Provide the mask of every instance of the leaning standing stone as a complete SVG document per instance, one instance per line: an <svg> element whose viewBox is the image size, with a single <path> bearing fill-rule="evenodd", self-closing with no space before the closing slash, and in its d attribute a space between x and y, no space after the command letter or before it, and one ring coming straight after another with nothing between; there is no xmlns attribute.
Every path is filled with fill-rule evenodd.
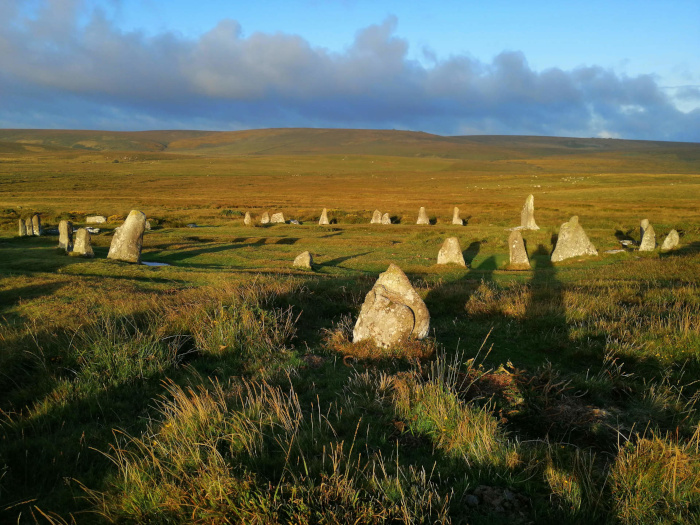
<svg viewBox="0 0 700 525"><path fill-rule="evenodd" d="M107 257L111 259L121 260L126 262L139 263L145 227L146 218L145 214L137 210L132 210L122 225L116 229L111 244Z"/></svg>
<svg viewBox="0 0 700 525"><path fill-rule="evenodd" d="M246 212L244 218L244 225L249 226L252 224L252 220L251 216L249 212Z"/></svg>
<svg viewBox="0 0 700 525"><path fill-rule="evenodd" d="M465 268L466 266L459 242L457 237L449 237L444 242L438 254L437 261L437 265L456 264Z"/></svg>
<svg viewBox="0 0 700 525"><path fill-rule="evenodd" d="M428 225L431 223L430 222L424 207L421 207L419 211L418 218L416 224L421 225Z"/></svg>
<svg viewBox="0 0 700 525"><path fill-rule="evenodd" d="M524 241L521 233L519 230L515 230L510 233L508 241L509 243L509 264L508 269L513 270L527 270L531 269L527 252L525 248Z"/></svg>
<svg viewBox="0 0 700 525"><path fill-rule="evenodd" d="M260 221L261 224L268 224L270 223L270 219L269 214L267 211L262 214Z"/></svg>
<svg viewBox="0 0 700 525"><path fill-rule="evenodd" d="M459 213L460 215L459 209L458 207L454 207L453 213L452 224L454 225L458 225L463 226L463 220L460 218Z"/></svg>
<svg viewBox="0 0 700 525"><path fill-rule="evenodd" d="M648 224L644 230L643 235L640 242L639 251L654 251L656 247L656 238L654 229L652 225Z"/></svg>
<svg viewBox="0 0 700 525"><path fill-rule="evenodd" d="M534 218L534 197L531 193L527 198L521 212L521 229L534 230L539 230Z"/></svg>
<svg viewBox="0 0 700 525"><path fill-rule="evenodd" d="M294 267L306 269L312 269L313 261L311 254L307 250L297 256L294 261L293 264Z"/></svg>
<svg viewBox="0 0 700 525"><path fill-rule="evenodd" d="M43 232L42 229L41 221L40 216L39 214L34 214L31 218L33 235L36 236L41 236Z"/></svg>
<svg viewBox="0 0 700 525"><path fill-rule="evenodd" d="M411 337L422 339L427 336L429 330L430 316L427 308L422 300L412 287L409 280L399 267L392 263L386 271L380 275L372 289L366 296L353 332L353 343L369 339L374 341L378 347L388 347Z"/></svg>
<svg viewBox="0 0 700 525"><path fill-rule="evenodd" d="M679 242L679 236L678 232L673 228L668 234L663 243L661 249L663 251L668 251L678 246Z"/></svg>
<svg viewBox="0 0 700 525"><path fill-rule="evenodd" d="M18 232L20 237L23 237L27 235L27 232L26 223L24 219L19 219L19 232Z"/></svg>
<svg viewBox="0 0 700 525"><path fill-rule="evenodd" d="M570 220L562 225L559 232L557 243L551 258L551 262L558 262L570 258L585 255L597 256L598 252L588 238L583 229L579 224L577 216L572 216Z"/></svg>
<svg viewBox="0 0 700 525"><path fill-rule="evenodd" d="M90 258L95 256L91 245L91 236L89 232L86 228L80 228L75 232L73 251L72 249L71 255L87 257Z"/></svg>
<svg viewBox="0 0 700 525"><path fill-rule="evenodd" d="M382 216L381 220L381 224L386 225L390 225L391 223L391 219L388 213L384 213Z"/></svg>
<svg viewBox="0 0 700 525"><path fill-rule="evenodd" d="M327 212L326 208L324 208L322 212L321 216L319 220L319 225L328 225L330 224L328 219Z"/></svg>
<svg viewBox="0 0 700 525"><path fill-rule="evenodd" d="M285 223L285 221L283 213L279 212L272 215L270 219L270 223L275 224L281 223Z"/></svg>
<svg viewBox="0 0 700 525"><path fill-rule="evenodd" d="M67 252L71 251L73 247L73 231L72 222L65 220L61 220L59 224L59 242L58 247L63 249Z"/></svg>
<svg viewBox="0 0 700 525"><path fill-rule="evenodd" d="M375 210L372 217L370 224L381 224L382 222L382 215L380 211L379 210Z"/></svg>

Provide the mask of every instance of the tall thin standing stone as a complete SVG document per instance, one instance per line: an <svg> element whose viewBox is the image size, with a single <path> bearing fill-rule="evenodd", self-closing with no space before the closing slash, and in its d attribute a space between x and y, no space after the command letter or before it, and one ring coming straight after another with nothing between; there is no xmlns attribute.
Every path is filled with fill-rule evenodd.
<svg viewBox="0 0 700 525"><path fill-rule="evenodd" d="M460 212L458 207L454 207L453 213L452 224L454 225L458 225L463 226L463 221L460 217Z"/></svg>
<svg viewBox="0 0 700 525"><path fill-rule="evenodd" d="M42 230L41 219L39 214L34 214L31 219L33 235L36 236L41 236L43 232Z"/></svg>
<svg viewBox="0 0 700 525"><path fill-rule="evenodd" d="M75 232L73 250L70 255L81 256L89 258L94 257L94 252L91 245L91 236L89 232L86 228L80 228Z"/></svg>
<svg viewBox="0 0 700 525"><path fill-rule="evenodd" d="M647 224L647 225L644 229L643 235L640 242L639 251L654 251L656 247L656 238L654 229L651 224Z"/></svg>
<svg viewBox="0 0 700 525"><path fill-rule="evenodd" d="M391 219L389 213L384 213L382 216L381 220L381 224L386 225L390 225L391 223Z"/></svg>
<svg viewBox="0 0 700 525"><path fill-rule="evenodd" d="M508 269L513 270L529 270L531 267L521 232L519 230L515 230L510 233L508 241L509 243L509 264Z"/></svg>
<svg viewBox="0 0 700 525"><path fill-rule="evenodd" d="M329 219L328 221L327 211L325 207L322 212L321 216L319 220L319 225L329 225Z"/></svg>
<svg viewBox="0 0 700 525"><path fill-rule="evenodd" d="M244 218L244 225L248 226L252 225L252 220L251 216L249 212L246 212Z"/></svg>
<svg viewBox="0 0 700 525"><path fill-rule="evenodd" d="M33 218L29 217L25 219L25 223L26 235L30 236L34 235L33 230L33 226L32 219Z"/></svg>
<svg viewBox="0 0 700 525"><path fill-rule="evenodd" d="M61 220L58 227L59 233L59 242L58 247L65 250L66 252L70 252L73 247L73 226L71 221Z"/></svg>
<svg viewBox="0 0 700 525"><path fill-rule="evenodd" d="M378 210L374 210L372 218L370 224L381 224L382 222L382 215L380 211Z"/></svg>
<svg viewBox="0 0 700 525"><path fill-rule="evenodd" d="M678 232L673 228L668 234L665 239L660 250L664 251L668 251L678 246L679 242L679 236Z"/></svg>
<svg viewBox="0 0 700 525"><path fill-rule="evenodd" d="M534 197L531 193L527 198L521 212L521 229L534 230L539 230L534 218Z"/></svg>
<svg viewBox="0 0 700 525"><path fill-rule="evenodd" d="M416 224L421 225L429 225L430 223L428 216L424 207L421 207L419 211L418 218Z"/></svg>
<svg viewBox="0 0 700 525"><path fill-rule="evenodd" d="M24 219L19 219L19 232L18 232L20 237L23 237L27 235L26 223Z"/></svg>
<svg viewBox="0 0 700 525"><path fill-rule="evenodd" d="M121 260L127 262L140 263L140 258L146 219L145 214L137 210L132 210L122 225L116 229L112 241L107 257L112 259Z"/></svg>

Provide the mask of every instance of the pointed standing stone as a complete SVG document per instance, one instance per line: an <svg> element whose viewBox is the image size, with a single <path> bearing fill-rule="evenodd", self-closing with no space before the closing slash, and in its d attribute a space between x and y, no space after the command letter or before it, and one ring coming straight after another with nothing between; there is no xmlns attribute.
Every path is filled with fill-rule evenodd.
<svg viewBox="0 0 700 525"><path fill-rule="evenodd" d="M648 227L650 223L648 219L642 219L640 223L640 244L641 244L645 231Z"/></svg>
<svg viewBox="0 0 700 525"><path fill-rule="evenodd" d="M40 215L38 214L34 214L31 219L33 235L36 236L41 236L43 232L41 222Z"/></svg>
<svg viewBox="0 0 700 525"><path fill-rule="evenodd" d="M381 224L386 225L390 225L391 223L391 219L388 213L384 213L382 216L381 220Z"/></svg>
<svg viewBox="0 0 700 525"><path fill-rule="evenodd" d="M387 347L400 342L410 337L421 339L425 338L429 332L430 314L425 304L412 287L409 280L399 267L392 263L386 271L380 275L372 289L366 296L353 331L353 342L355 343L368 339L373 340L378 347Z"/></svg>
<svg viewBox="0 0 700 525"><path fill-rule="evenodd" d="M466 268L466 266L459 242L457 237L449 237L444 242L438 254L437 261L437 265L455 264Z"/></svg>
<svg viewBox="0 0 700 525"><path fill-rule="evenodd" d="M372 217L370 224L381 224L382 220L382 215L380 211L379 210L375 210Z"/></svg>
<svg viewBox="0 0 700 525"><path fill-rule="evenodd" d="M81 256L91 258L95 256L91 245L91 236L89 232L86 228L80 228L75 233L73 250L70 255Z"/></svg>
<svg viewBox="0 0 700 525"><path fill-rule="evenodd" d="M252 220L251 216L249 212L246 212L244 218L244 225L249 226L253 225L252 224Z"/></svg>
<svg viewBox="0 0 700 525"><path fill-rule="evenodd" d="M452 224L454 225L458 225L463 226L463 220L459 217L460 212L458 207L454 207L453 213Z"/></svg>
<svg viewBox="0 0 700 525"><path fill-rule="evenodd" d="M556 246L551 257L551 262L558 262L570 258L585 255L597 256L598 252L588 238L583 229L579 224L577 216L572 216L569 221L561 225Z"/></svg>
<svg viewBox="0 0 700 525"><path fill-rule="evenodd" d="M521 212L521 229L534 230L539 230L534 218L534 197L531 193L527 198Z"/></svg>
<svg viewBox="0 0 700 525"><path fill-rule="evenodd" d="M271 216L270 221L270 223L275 224L285 223L285 221L283 213L279 212L280 213L275 213Z"/></svg>
<svg viewBox="0 0 700 525"><path fill-rule="evenodd" d="M418 218L416 224L421 225L428 225L431 223L430 222L424 207L421 207L419 211Z"/></svg>
<svg viewBox="0 0 700 525"><path fill-rule="evenodd" d="M668 251L678 246L679 242L679 236L678 232L673 228L668 234L665 239L661 247L661 251Z"/></svg>
<svg viewBox="0 0 700 525"><path fill-rule="evenodd" d="M63 249L67 252L71 251L73 247L73 229L72 222L65 220L61 220L58 227L59 233L59 242L58 247Z"/></svg>
<svg viewBox="0 0 700 525"><path fill-rule="evenodd" d="M519 230L515 230L510 233L508 241L509 243L509 264L508 269L513 270L529 270L531 267L521 232Z"/></svg>
<svg viewBox="0 0 700 525"><path fill-rule="evenodd" d="M270 217L268 212L266 210L262 215L260 221L261 224L269 224L270 222Z"/></svg>
<svg viewBox="0 0 700 525"><path fill-rule="evenodd" d="M121 260L126 262L139 263L140 258L146 219L145 214L137 210L132 210L122 225L116 229L111 244L107 257L111 259Z"/></svg>
<svg viewBox="0 0 700 525"><path fill-rule="evenodd" d="M27 234L26 223L24 219L19 219L19 236L22 237L27 236Z"/></svg>
<svg viewBox="0 0 700 525"><path fill-rule="evenodd" d="M319 220L319 225L328 225L330 224L328 219L327 212L326 208L324 208L322 212L321 216Z"/></svg>
<svg viewBox="0 0 700 525"><path fill-rule="evenodd" d="M297 256L293 262L293 266L296 267L306 269L312 269L313 261L311 254L307 250Z"/></svg>
<svg viewBox="0 0 700 525"><path fill-rule="evenodd" d="M656 247L656 238L654 229L652 225L648 224L644 230L644 232L640 242L639 251L654 251Z"/></svg>

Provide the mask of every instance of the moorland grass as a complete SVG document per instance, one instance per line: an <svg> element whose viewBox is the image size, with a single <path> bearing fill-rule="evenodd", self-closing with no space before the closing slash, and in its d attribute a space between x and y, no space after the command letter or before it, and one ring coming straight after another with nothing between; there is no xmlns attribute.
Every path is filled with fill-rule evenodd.
<svg viewBox="0 0 700 525"><path fill-rule="evenodd" d="M332 153L332 141L311 152L290 153L284 133L274 140L251 133L244 148L275 147L279 155L233 156L226 138L206 155L198 135L172 136L189 155L145 151L156 147L155 135L144 136L143 151L118 153L58 149L66 144L34 145L40 152L8 148L0 157L0 265L0 517L7 522L255 523L286 522L525 523L530 522L693 523L700 511L699 497L700 257L699 166L691 147L629 145L626 150L594 151L542 140L473 144L456 156L454 141L430 148L441 155L412 157L398 145L386 156L377 144L352 156ZM383 353L350 342L349 335L367 290L392 261L405 271L432 314L429 340L402 344ZM93 239L96 259L75 259L56 249L56 236L16 238L16 219L35 211L42 212L48 231L63 217L80 224L88 212L114 216ZM170 264L157 268L105 260L114 226L134 206L156 220L144 239L143 260ZM548 258L558 226L575 213L602 255L552 265ZM507 272L507 227L518 225L520 206L535 191L536 219L542 230L525 233L532 271ZM681 247L671 252L602 254L626 238L638 240L639 219L647 217L661 236L673 227L682 232ZM445 236L459 237L469 268L437 267L435 258ZM304 224L243 227L242 211L280 210ZM367 225L374 207L392 213L401 223L386 227ZM314 273L291 269L294 256L308 249L317 263ZM413 225L418 206L425 205L438 223L428 227ZM449 226L453 205L461 206L467 226ZM323 206L338 223L322 227L313 223Z"/></svg>

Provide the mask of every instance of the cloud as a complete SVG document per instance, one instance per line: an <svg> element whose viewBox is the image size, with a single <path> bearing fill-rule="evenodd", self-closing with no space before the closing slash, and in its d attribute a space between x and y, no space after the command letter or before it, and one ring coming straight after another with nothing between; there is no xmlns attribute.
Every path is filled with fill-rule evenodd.
<svg viewBox="0 0 700 525"><path fill-rule="evenodd" d="M564 135L700 141L700 110L682 112L652 74L630 77L594 65L566 71L558 68L534 71L521 52L505 51L488 62L460 55L441 58L430 52L429 66L408 58L409 43L396 35L398 21L394 16L358 31L353 42L342 53L316 47L298 35L253 33L245 37L238 21L226 19L195 40L169 31L152 37L142 32L123 32L107 13L86 0L46 0L31 14L21 7L27 2L9 2L0 5L0 127L85 127L119 129L189 127L215 129L300 126L354 127L416 129L444 134L481 133ZM684 99L697 98L697 88L678 92Z"/></svg>

